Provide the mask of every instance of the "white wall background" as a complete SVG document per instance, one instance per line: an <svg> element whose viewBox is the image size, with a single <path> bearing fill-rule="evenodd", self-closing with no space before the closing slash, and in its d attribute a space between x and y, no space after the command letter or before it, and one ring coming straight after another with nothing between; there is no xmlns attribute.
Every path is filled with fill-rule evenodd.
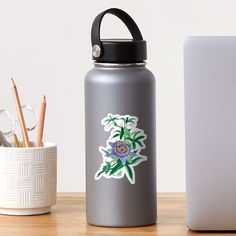
<svg viewBox="0 0 236 236"><path fill-rule="evenodd" d="M47 95L48 105L45 136L47 141L52 141L58 143L58 191L85 191L84 124L83 78L86 72L92 67L90 39L90 32L91 24L95 16L103 10L112 7L119 7L127 11L135 19L148 43L148 68L152 70L157 78L158 143L158 191L185 191L184 130L183 77L182 48L185 35L236 35L236 2L232 0L219 1L215 0L150 0L146 1L136 0L98 0L39 0L0 0L0 108L7 108L14 114L15 110L10 87L10 77L13 77L18 85L21 95L22 103L32 104L35 109L39 110L41 98L45 93ZM103 22L103 37L113 36L129 37L128 32L115 17L107 16Z"/></svg>

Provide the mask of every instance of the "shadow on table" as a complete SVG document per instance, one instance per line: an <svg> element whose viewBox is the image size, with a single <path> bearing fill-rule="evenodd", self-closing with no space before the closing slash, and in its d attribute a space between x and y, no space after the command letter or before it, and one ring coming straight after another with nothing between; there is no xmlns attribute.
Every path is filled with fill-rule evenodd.
<svg viewBox="0 0 236 236"><path fill-rule="evenodd" d="M228 231L198 231L188 230L187 234L188 236L197 235L205 235L203 236L212 235L222 235L220 236L227 235L236 235L236 230L232 231L234 230L230 231L232 230Z"/></svg>

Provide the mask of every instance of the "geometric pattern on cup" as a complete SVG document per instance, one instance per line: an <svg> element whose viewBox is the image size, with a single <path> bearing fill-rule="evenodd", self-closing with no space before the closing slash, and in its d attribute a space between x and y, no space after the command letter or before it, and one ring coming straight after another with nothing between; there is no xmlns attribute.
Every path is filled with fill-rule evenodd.
<svg viewBox="0 0 236 236"><path fill-rule="evenodd" d="M34 208L50 206L56 203L57 157L57 149L55 145L51 147L41 148L0 148L0 208Z"/></svg>

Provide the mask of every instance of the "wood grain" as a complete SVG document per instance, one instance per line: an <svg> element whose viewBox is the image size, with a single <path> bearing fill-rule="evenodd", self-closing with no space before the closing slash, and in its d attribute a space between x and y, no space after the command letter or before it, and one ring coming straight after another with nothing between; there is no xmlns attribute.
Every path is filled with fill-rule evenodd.
<svg viewBox="0 0 236 236"><path fill-rule="evenodd" d="M85 193L58 193L57 205L53 207L51 214L36 216L10 216L0 215L0 235L8 236L21 235L26 236L30 235L35 236L81 236L90 235L118 236L122 235L149 236L155 235L172 236L199 235L200 233L189 231L186 225L186 221L185 212L186 208L185 201L185 193L162 193L158 194L158 224L146 227L128 228L109 228L92 226L86 223L85 206ZM212 235L212 233L204 233L201 235ZM228 235L230 234L219 234L217 235Z"/></svg>

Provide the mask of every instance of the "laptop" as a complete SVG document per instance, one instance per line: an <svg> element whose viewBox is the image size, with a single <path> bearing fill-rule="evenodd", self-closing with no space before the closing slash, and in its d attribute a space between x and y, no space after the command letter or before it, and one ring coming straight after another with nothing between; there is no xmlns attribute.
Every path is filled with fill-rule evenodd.
<svg viewBox="0 0 236 236"><path fill-rule="evenodd" d="M185 91L186 159L186 182L187 204L187 224L190 229L195 230L236 230L236 36L195 36L187 38L184 44L184 69Z"/></svg>

